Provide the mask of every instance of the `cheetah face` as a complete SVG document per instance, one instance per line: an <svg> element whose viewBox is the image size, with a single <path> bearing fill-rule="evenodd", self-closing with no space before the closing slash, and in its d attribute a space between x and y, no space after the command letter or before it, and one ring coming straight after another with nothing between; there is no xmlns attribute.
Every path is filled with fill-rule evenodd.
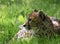
<svg viewBox="0 0 60 44"><path fill-rule="evenodd" d="M29 29L34 28L38 27L36 28L41 27L39 26L43 24L42 23L45 19L45 15L42 11L34 10L35 11L30 14L29 15L27 19L27 21L24 25L24 27L27 27Z"/></svg>

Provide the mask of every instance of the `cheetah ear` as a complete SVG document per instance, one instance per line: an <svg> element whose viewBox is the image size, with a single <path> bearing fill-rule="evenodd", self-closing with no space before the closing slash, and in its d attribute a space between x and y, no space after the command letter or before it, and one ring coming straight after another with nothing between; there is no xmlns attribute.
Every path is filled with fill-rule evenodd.
<svg viewBox="0 0 60 44"><path fill-rule="evenodd" d="M34 12L38 12L37 8L36 10L35 8Z"/></svg>
<svg viewBox="0 0 60 44"><path fill-rule="evenodd" d="M45 15L43 11L40 11L39 14L39 16L42 20L43 22L46 18Z"/></svg>

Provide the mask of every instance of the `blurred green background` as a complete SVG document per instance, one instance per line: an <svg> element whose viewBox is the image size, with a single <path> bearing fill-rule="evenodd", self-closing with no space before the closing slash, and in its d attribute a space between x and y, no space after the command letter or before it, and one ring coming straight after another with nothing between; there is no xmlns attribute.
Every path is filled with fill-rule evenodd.
<svg viewBox="0 0 60 44"><path fill-rule="evenodd" d="M14 36L18 31L19 30L18 26L21 24L22 24L26 21L27 15L33 11L34 11L34 9L42 10L48 14L50 16L56 17L56 18L60 19L60 0L0 0L0 44L8 44L8 43ZM34 38L32 39L28 42L24 40L25 41L18 40L20 41L15 40L17 41L11 41L11 43L9 44L60 44L59 40L60 42L60 38L58 37L54 39L54 37L52 40L48 39L48 40L44 38L37 39L39 38Z"/></svg>

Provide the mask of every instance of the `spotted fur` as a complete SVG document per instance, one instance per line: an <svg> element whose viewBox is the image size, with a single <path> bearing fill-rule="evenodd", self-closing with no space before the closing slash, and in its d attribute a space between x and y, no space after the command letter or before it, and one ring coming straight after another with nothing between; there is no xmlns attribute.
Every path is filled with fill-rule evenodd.
<svg viewBox="0 0 60 44"><path fill-rule="evenodd" d="M60 35L60 20L53 17L50 17L51 20L53 24L54 28L54 32Z"/></svg>
<svg viewBox="0 0 60 44"><path fill-rule="evenodd" d="M35 35L44 36L53 36L54 34L54 27L50 18L42 11L34 10L35 11L30 14L29 15L27 21L24 26L28 28L29 30L32 29L35 33Z"/></svg>

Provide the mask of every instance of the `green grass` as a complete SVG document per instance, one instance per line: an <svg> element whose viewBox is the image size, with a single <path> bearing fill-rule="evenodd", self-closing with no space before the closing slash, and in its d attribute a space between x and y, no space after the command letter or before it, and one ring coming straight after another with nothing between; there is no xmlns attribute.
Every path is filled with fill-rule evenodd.
<svg viewBox="0 0 60 44"><path fill-rule="evenodd" d="M27 0L25 1L25 0L18 0L18 1L15 0L15 1L14 0L9 0L9 1L6 0L4 1L4 0L0 0L0 44L7 44L9 42L10 44L60 44L59 40L60 41L60 37L59 36L55 38L49 39L48 38L33 38L27 41L26 40L14 40L13 42L11 39L14 37L14 35L18 32L19 29L18 26L22 24L26 21L27 15L34 10L34 9L43 10L45 13L47 13L49 16L52 16L57 18L60 19L60 1L59 0ZM10 3L8 4L8 2ZM19 1L21 1L19 2ZM10 2L9 2L10 1ZM13 1L13 2L12 1Z"/></svg>
<svg viewBox="0 0 60 44"><path fill-rule="evenodd" d="M48 39L50 38L44 38L34 37L29 39L25 39L21 40L23 39L17 40L12 40L8 43L11 44L60 44L60 38L59 40L60 37L52 38Z"/></svg>

